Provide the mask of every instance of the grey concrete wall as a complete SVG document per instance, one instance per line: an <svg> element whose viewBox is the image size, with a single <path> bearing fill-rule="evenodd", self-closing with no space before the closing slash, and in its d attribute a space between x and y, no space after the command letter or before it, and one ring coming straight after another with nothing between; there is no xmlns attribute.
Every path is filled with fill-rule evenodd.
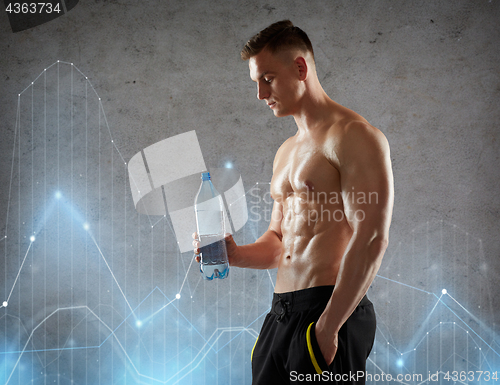
<svg viewBox="0 0 500 385"><path fill-rule="evenodd" d="M214 1L82 1L68 14L41 26L13 34L5 12L0 17L0 133L0 235L8 234L2 245L0 297L11 297L8 306L0 309L1 380L22 382L28 379L81 383L250 383L249 354L269 303L274 273L233 270L227 281L204 283L193 267L186 273L191 256L178 252L168 219L148 218L135 212L123 162L154 142L195 129L208 168L223 167L230 160L241 175L246 189L271 181L273 155L281 143L296 132L292 118L276 119L256 97L256 89L238 52L248 38L271 23L287 17L308 33L314 45L320 81L331 98L361 114L389 138L395 178L395 204L389 251L369 293L379 315L379 331L368 369L373 373L422 373L460 369L500 370L498 330L500 166L499 156L500 84L500 4L497 0L463 1ZM76 209L58 203L56 216L44 220L56 189L63 189ZM174 299L186 276L183 298L159 312L161 319L142 328L135 322L148 317ZM239 242L251 242L267 225L261 220L235 235ZM101 98L102 112L96 95L88 96L90 128L85 132L84 96L91 84ZM94 238L79 233L76 211L91 224ZM30 249L29 236L35 231L44 247ZM64 94L57 112L57 83ZM53 65L57 60L75 64L81 73L66 64ZM67 95L74 81L75 99ZM67 220L64 209L74 217ZM42 73L32 89L28 87Z"/></svg>

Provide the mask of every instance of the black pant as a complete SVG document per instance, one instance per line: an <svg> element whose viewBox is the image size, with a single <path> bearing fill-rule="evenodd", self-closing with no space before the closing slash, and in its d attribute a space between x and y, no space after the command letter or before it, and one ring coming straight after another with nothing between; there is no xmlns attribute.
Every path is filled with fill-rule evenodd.
<svg viewBox="0 0 500 385"><path fill-rule="evenodd" d="M324 310L331 296L334 286L322 286L286 293L274 294L272 308L265 320L260 334L252 351L252 385L271 385L309 383L354 384L365 384L366 360L373 345L376 327L376 321L373 305L365 296L338 333L338 349L333 362L328 366L320 351L315 335L314 325Z"/></svg>

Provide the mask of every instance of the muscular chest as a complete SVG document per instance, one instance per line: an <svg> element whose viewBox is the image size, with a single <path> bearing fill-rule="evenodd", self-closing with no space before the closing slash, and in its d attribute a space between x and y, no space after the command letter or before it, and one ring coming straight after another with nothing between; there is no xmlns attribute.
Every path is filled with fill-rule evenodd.
<svg viewBox="0 0 500 385"><path fill-rule="evenodd" d="M326 194L340 190L340 180L338 171L325 151L325 147L320 143L310 140L300 142L294 141L283 148L276 160L275 168L271 184L271 193L274 199L280 202L284 201L289 197L299 194L307 199L312 199L315 194L323 193Z"/></svg>

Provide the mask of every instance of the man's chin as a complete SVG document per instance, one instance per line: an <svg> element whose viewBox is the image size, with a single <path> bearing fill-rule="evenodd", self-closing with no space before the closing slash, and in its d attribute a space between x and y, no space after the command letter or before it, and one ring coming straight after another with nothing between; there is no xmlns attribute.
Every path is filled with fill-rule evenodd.
<svg viewBox="0 0 500 385"><path fill-rule="evenodd" d="M276 117L283 117L289 115L277 109L274 109L273 112Z"/></svg>

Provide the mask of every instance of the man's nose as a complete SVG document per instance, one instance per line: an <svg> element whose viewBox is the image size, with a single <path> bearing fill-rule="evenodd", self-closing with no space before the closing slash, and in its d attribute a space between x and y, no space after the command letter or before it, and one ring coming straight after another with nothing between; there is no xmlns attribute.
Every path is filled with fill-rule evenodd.
<svg viewBox="0 0 500 385"><path fill-rule="evenodd" d="M269 97L269 91L266 86L260 85L258 85L257 88L257 97L260 101Z"/></svg>

